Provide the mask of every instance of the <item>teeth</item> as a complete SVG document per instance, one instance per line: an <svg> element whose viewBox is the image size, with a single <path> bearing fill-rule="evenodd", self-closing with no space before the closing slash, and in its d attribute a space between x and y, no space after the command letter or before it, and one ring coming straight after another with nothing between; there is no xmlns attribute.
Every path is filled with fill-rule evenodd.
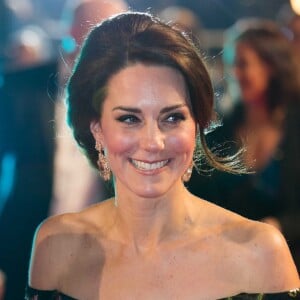
<svg viewBox="0 0 300 300"><path fill-rule="evenodd" d="M167 164L168 162L168 160L166 160L158 162L152 163L148 163L136 160L131 160L134 166L139 169L142 170L153 170L161 168Z"/></svg>

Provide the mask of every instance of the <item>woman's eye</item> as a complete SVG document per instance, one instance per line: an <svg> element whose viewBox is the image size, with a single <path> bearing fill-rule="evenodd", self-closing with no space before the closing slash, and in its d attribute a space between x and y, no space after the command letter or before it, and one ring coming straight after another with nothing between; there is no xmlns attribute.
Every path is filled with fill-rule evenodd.
<svg viewBox="0 0 300 300"><path fill-rule="evenodd" d="M117 121L128 124L134 124L139 122L139 118L138 118L134 115L123 115L119 117L118 116Z"/></svg>
<svg viewBox="0 0 300 300"><path fill-rule="evenodd" d="M181 121L185 120L185 116L181 113L174 113L170 115L166 118L166 122L173 123L177 123Z"/></svg>

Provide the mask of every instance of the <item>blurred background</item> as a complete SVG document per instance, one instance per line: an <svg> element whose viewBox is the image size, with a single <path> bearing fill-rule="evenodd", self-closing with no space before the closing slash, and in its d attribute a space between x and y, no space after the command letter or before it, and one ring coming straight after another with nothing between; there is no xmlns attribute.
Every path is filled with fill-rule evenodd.
<svg viewBox="0 0 300 300"><path fill-rule="evenodd" d="M267 19L277 24L291 42L291 47L299 47L300 33L299 11L300 1L280 0L263 1L259 0L130 0L126 1L109 0L0 0L0 299L14 300L23 298L26 283L29 258L35 228L48 216L59 213L77 211L90 204L103 200L112 193L111 187L104 185L95 172L91 170L73 142L64 120L65 110L63 100L64 86L85 34L93 24L115 13L129 9L141 11L147 11L160 16L163 20L176 23L185 30L193 32L194 36L198 40L212 77L216 96L215 106L221 117L232 108L238 96L238 87L229 84L234 78L228 64L234 60L234 52L229 44L236 24L242 20L256 18ZM300 219L295 218L293 225L300 229ZM299 209L299 198L297 193L295 209ZM88 7L92 1L95 6Z"/></svg>

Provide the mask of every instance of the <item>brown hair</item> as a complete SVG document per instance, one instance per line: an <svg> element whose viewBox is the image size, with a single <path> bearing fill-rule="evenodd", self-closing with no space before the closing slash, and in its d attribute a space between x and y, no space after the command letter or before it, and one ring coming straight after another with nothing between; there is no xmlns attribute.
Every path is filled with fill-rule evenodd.
<svg viewBox="0 0 300 300"><path fill-rule="evenodd" d="M93 166L97 168L97 153L94 139L90 131L90 122L101 118L101 108L106 96L106 87L109 80L114 74L129 65L139 62L146 64L169 66L179 71L184 77L189 94L191 109L198 128L201 150L210 165L219 169L232 172L239 172L233 159L220 158L214 155L206 145L205 136L205 130L209 126L214 114L213 107L214 95L211 80L197 48L188 36L147 13L128 12L109 18L93 28L85 41L80 55L68 83L67 90L68 120L76 140L83 149Z"/></svg>

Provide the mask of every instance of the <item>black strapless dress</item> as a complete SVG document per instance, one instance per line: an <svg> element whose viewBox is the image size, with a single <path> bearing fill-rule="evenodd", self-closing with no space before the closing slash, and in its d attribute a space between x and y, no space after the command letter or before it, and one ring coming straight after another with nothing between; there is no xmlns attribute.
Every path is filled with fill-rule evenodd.
<svg viewBox="0 0 300 300"><path fill-rule="evenodd" d="M218 300L285 300L300 299L300 289L296 289L291 291L281 293L263 294L245 294L245 293L226 298L220 299ZM80 300L71 297L62 293L58 291L45 291L34 289L30 287L26 287L25 300ZM85 299L80 299L83 300Z"/></svg>
<svg viewBox="0 0 300 300"><path fill-rule="evenodd" d="M25 296L24 300L79 300L74 298L73 298L58 291L54 290L40 290L32 288L28 286L26 287Z"/></svg>

